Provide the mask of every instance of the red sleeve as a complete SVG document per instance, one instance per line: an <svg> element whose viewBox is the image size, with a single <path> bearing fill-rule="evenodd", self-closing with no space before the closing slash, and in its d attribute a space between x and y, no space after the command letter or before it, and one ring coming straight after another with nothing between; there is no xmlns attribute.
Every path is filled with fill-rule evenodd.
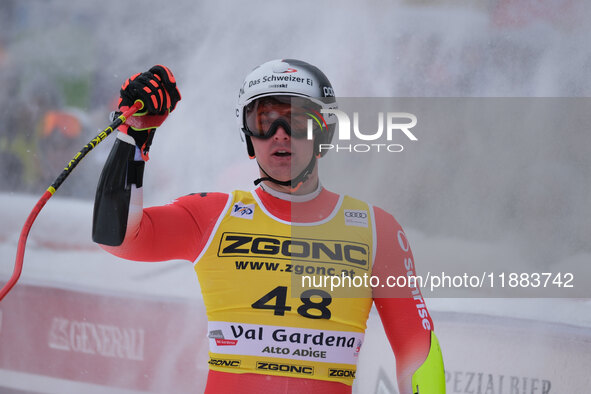
<svg viewBox="0 0 591 394"><path fill-rule="evenodd" d="M430 348L430 339L433 323L427 310L419 288L415 287L390 288L386 286L374 289L374 301L382 322L386 334L395 355L398 383L401 392L410 392L412 375L426 359ZM377 245L376 258L374 263L373 274L380 278L380 283L386 283L388 276L398 276L417 275L414 265L414 261L408 241L400 225L391 215L378 208L374 208L377 237Z"/></svg>
<svg viewBox="0 0 591 394"><path fill-rule="evenodd" d="M129 234L125 239L122 245L115 247L100 245L103 249L119 257L131 260L151 262L178 259L192 261L196 259L205 245L212 230L228 200L228 194L222 193L201 193L181 197L169 205L145 208L136 234Z"/></svg>

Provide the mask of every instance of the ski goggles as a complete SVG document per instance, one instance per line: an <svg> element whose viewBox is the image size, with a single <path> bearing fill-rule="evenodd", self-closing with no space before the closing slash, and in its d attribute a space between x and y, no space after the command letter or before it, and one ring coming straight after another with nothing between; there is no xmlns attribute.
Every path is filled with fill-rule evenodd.
<svg viewBox="0 0 591 394"><path fill-rule="evenodd" d="M304 139L308 137L309 131L313 134L327 129L327 123L320 110L325 106L322 103L310 98L296 96L282 95L275 95L257 98L249 102L244 106L242 116L242 130L245 135L257 138L267 139L272 137L280 126L293 138L298 139Z"/></svg>

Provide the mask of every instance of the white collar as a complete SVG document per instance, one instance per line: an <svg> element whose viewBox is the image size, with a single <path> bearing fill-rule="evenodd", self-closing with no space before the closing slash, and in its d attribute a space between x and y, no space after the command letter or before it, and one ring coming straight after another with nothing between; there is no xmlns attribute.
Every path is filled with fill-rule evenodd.
<svg viewBox="0 0 591 394"><path fill-rule="evenodd" d="M314 199L319 195L323 188L323 187L319 180L317 188L313 192L306 194L300 195L296 195L288 193L281 192L273 189L269 187L265 187L263 183L260 184L260 188L264 191L273 196L280 199L293 202L306 202Z"/></svg>

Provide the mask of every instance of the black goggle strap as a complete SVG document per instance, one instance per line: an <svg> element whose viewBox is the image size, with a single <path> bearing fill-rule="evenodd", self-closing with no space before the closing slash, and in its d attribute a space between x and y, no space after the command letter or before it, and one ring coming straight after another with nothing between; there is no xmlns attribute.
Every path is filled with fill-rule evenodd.
<svg viewBox="0 0 591 394"><path fill-rule="evenodd" d="M247 149L247 153L248 153L250 159L255 159L256 157L254 149L254 147L250 138L247 134L245 137Z"/></svg>

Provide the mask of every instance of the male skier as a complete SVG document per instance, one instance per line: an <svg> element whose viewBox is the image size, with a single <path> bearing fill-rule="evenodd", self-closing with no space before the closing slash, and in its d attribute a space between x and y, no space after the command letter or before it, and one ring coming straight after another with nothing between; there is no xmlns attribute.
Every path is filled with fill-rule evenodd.
<svg viewBox="0 0 591 394"><path fill-rule="evenodd" d="M322 109L335 109L337 105L330 82L318 68L300 60L282 59L261 64L247 76L240 91L236 113L251 159L257 159L260 175L254 190L226 193L198 193L179 198L170 205L142 208L143 171L155 130L175 108L181 97L172 74L165 66L156 66L127 80L122 86L119 107L123 111L140 99L144 108L122 126L100 177L94 209L93 239L109 252L126 259L143 261L186 260L194 264L207 312L210 356L206 393L351 393L357 362L371 306L374 302L395 355L399 390L401 394L445 394L443 362L431 319L417 287L399 290L393 298L370 289L366 296L342 297L320 288L296 288L292 279L310 270L333 276L346 272L356 275L373 275L382 279L414 272L414 260L402 228L390 214L359 200L327 191L318 180L318 161L323 155L319 145L330 143L335 130L335 120L323 115ZM309 127L313 127L312 138L307 138Z"/></svg>

